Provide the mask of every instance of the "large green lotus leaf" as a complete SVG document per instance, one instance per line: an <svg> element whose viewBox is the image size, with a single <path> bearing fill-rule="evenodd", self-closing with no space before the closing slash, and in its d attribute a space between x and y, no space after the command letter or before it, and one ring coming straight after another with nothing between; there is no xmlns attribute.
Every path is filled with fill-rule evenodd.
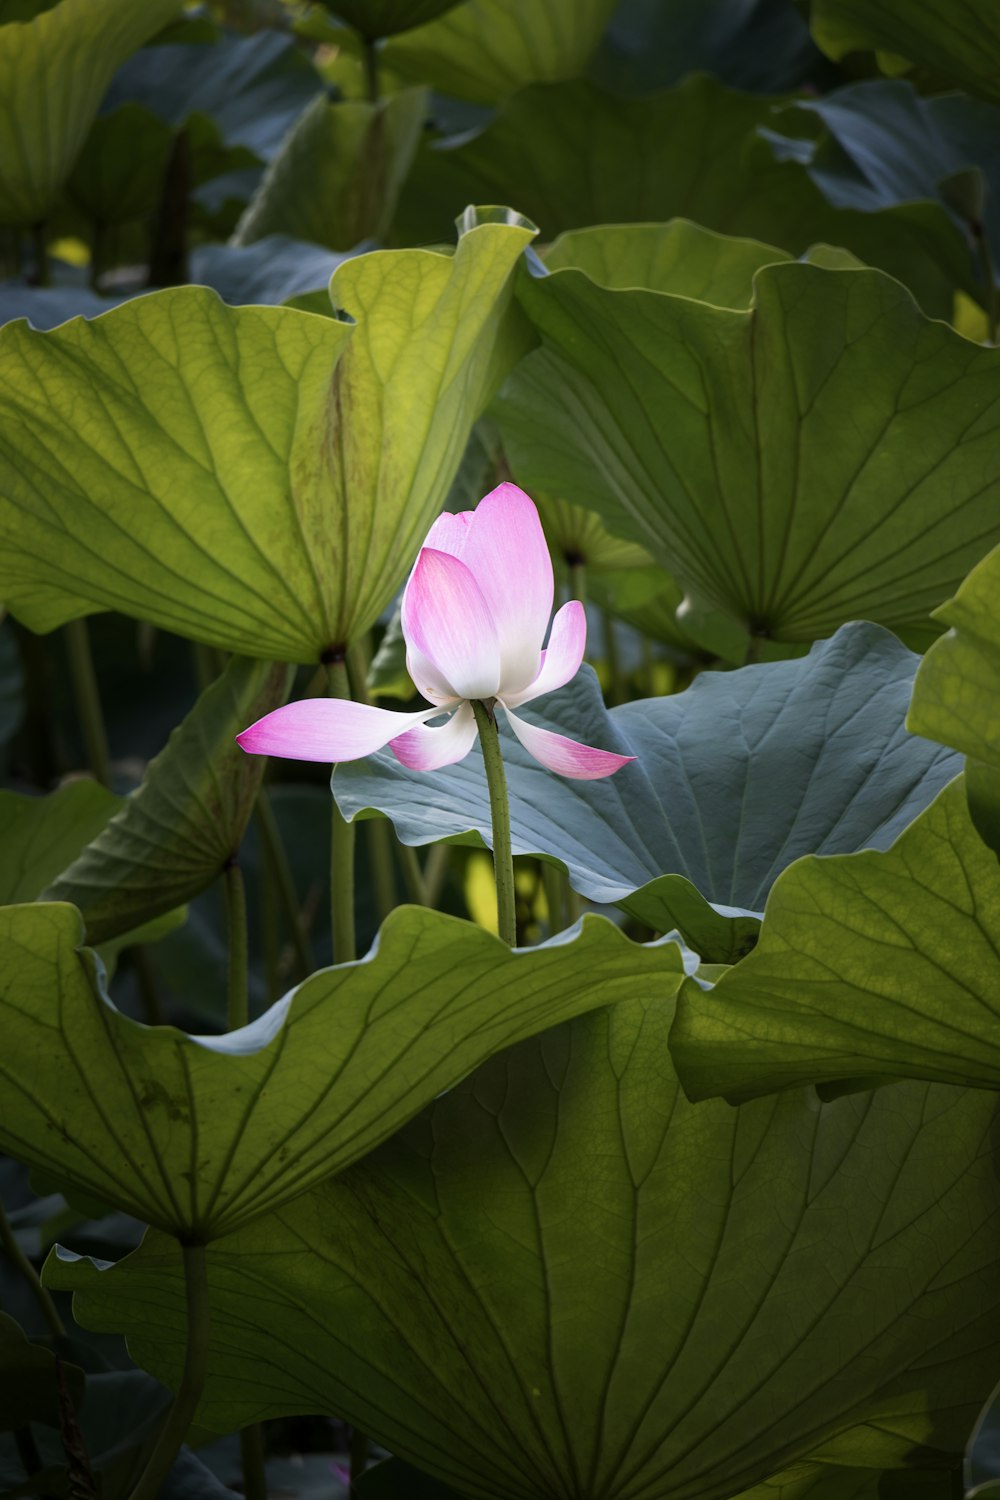
<svg viewBox="0 0 1000 1500"><path fill-rule="evenodd" d="M11 791L0 791L0 904L15 904L34 901L50 882L75 860L83 848L103 830L112 816L123 806L123 800L94 781L81 779L67 784L44 797L23 796Z"/></svg>
<svg viewBox="0 0 1000 1500"><path fill-rule="evenodd" d="M918 6L910 0L815 0L810 13L814 40L835 60L855 50L872 49L906 57L972 93L1000 101L1000 18L993 0L922 0Z"/></svg>
<svg viewBox="0 0 1000 1500"><path fill-rule="evenodd" d="M814 98L796 100L788 118L801 150L803 113L817 117L826 129L822 140L804 143L810 173L830 201L841 206L872 209L917 198L936 198L949 202L948 181L974 167L981 173L987 189L980 213L996 254L1000 251L1000 167L994 143L1000 133L1000 115L995 105L953 92L924 98L907 79L868 79Z"/></svg>
<svg viewBox="0 0 1000 1500"><path fill-rule="evenodd" d="M426 90L403 89L374 104L361 101L329 101L321 95L302 115L270 167L236 230L235 244L247 245L278 232L344 252L366 239L383 239L393 216L400 188L413 159L426 116Z"/></svg>
<svg viewBox="0 0 1000 1500"><path fill-rule="evenodd" d="M549 272L571 268L584 272L595 284L608 289L655 288L720 307L746 308L751 302L753 277L761 267L792 259L788 252L756 241L723 235L681 218L665 224L602 225L564 233L547 251L543 260Z"/></svg>
<svg viewBox="0 0 1000 1500"><path fill-rule="evenodd" d="M52 1177L173 1233L211 1238L236 1228L360 1157L436 1096L501 1047L569 1016L623 997L669 993L683 975L681 951L674 943L648 948L631 943L607 920L590 917L571 939L516 953L474 925L420 908L398 907L383 926L376 948L362 962L319 971L248 1027L221 1037L193 1037L169 1027L145 1027L118 1012L103 993L100 968L82 944L82 922L73 907L57 903L0 908L0 1021L4 1035L0 1148Z"/></svg>
<svg viewBox="0 0 1000 1500"><path fill-rule="evenodd" d="M723 1500L834 1446L847 1464L881 1467L954 1459L994 1378L1000 1347L999 1187L989 1141L997 1110L991 1095L916 1083L821 1104L806 1090L740 1107L687 1103L672 1071L666 1041L673 1006L668 995L601 1010L496 1057L347 1174L209 1248L210 1370L199 1421L220 1431L266 1416L331 1410L472 1500L542 1500L571 1495L596 1500ZM48 1283L76 1290L75 1311L83 1325L127 1331L134 1358L172 1385L179 1373L184 1315L179 1249L162 1235L149 1234L140 1250L112 1270L49 1259Z"/></svg>
<svg viewBox="0 0 1000 1500"><path fill-rule="evenodd" d="M797 256L818 241L847 247L865 262L903 280L931 316L952 319L955 288L977 295L966 239L939 203L911 203L874 212L832 206L799 161L778 159L762 132L773 128L776 99L729 90L711 78L697 77L654 97L625 101L582 81L526 88L510 99L480 132L426 145L419 154L402 193L395 232L400 243L424 243L447 236L453 217L469 202L515 203L538 224L545 238L588 225L659 223L681 216L717 232L754 239Z"/></svg>
<svg viewBox="0 0 1000 1500"><path fill-rule="evenodd" d="M364 36L374 40L424 25L455 6L460 0L321 0L321 2Z"/></svg>
<svg viewBox="0 0 1000 1500"><path fill-rule="evenodd" d="M781 875L770 894L757 949L713 986L685 985L672 1042L680 1074L692 1099L718 1095L740 1099L809 1082L834 1084L846 1079L877 1084L888 1076L930 1078L987 1089L1000 1088L1000 867L971 824L962 779L957 777L887 850L800 860Z"/></svg>
<svg viewBox="0 0 1000 1500"><path fill-rule="evenodd" d="M274 305L294 300L295 307L308 300L307 310L333 315L327 289L333 272L345 257L313 244L280 235L270 235L249 246L209 243L196 247L188 258L191 282L211 287L227 302L238 305L253 304Z"/></svg>
<svg viewBox="0 0 1000 1500"><path fill-rule="evenodd" d="M158 756L149 765L141 785L97 831L71 864L68 858L54 868L46 899L73 903L84 917L88 943L99 944L141 925L192 899L214 881L237 854L261 784L266 758L246 756L234 740L240 729L285 702L293 673L289 667L234 657L223 674L206 690Z"/></svg>
<svg viewBox="0 0 1000 1500"><path fill-rule="evenodd" d="M387 44L384 55L391 69L458 98L484 104L495 104L525 85L575 78L584 73L617 0L467 0L440 18ZM504 201L521 202L517 194Z"/></svg>
<svg viewBox="0 0 1000 1500"><path fill-rule="evenodd" d="M823 81L824 60L810 37L807 22L794 3L776 3L772 0L747 0L735 7L726 0L623 0L616 8L588 75L613 91L632 96L649 95L695 73L708 73L731 86L762 92L773 92Z"/></svg>
<svg viewBox="0 0 1000 1500"><path fill-rule="evenodd" d="M922 663L915 682L908 726L913 732L954 747L1000 770L1000 546L973 569L954 597L936 610L936 618L949 627L948 632L935 643Z"/></svg>
<svg viewBox="0 0 1000 1500"><path fill-rule="evenodd" d="M101 110L107 114L126 103L139 104L179 131L185 128L229 152L241 147L259 160L270 161L300 113L324 87L321 76L294 37L277 29L264 29L248 36L222 31L210 42L158 44L137 53L117 71Z"/></svg>
<svg viewBox="0 0 1000 1500"><path fill-rule="evenodd" d="M100 228L152 216L158 208L163 188L163 178L174 142L174 133L167 123L150 110L137 103L125 103L111 113L100 116L94 121L66 185L66 191L72 203Z"/></svg>
<svg viewBox="0 0 1000 1500"><path fill-rule="evenodd" d="M422 251L381 252L345 260L335 272L330 291L353 324L285 308L228 308L205 289L186 287L137 298L90 323L79 320L45 334L17 322L0 330L0 595L31 628L44 631L91 608L112 608L235 652L276 660L313 661L365 632L397 590L461 460L472 422L521 348L516 325L506 321L511 269L533 232L519 224L489 221L464 232L454 256Z"/></svg>
<svg viewBox="0 0 1000 1500"><path fill-rule="evenodd" d="M56 1359L51 1351L30 1341L14 1319L0 1312L0 1432L8 1432L34 1421L57 1427L60 1422L59 1388ZM64 1364L67 1393L72 1406L79 1407L84 1387L84 1373L77 1365Z"/></svg>
<svg viewBox="0 0 1000 1500"><path fill-rule="evenodd" d="M952 1472L942 1470L878 1470L806 1463L742 1492L735 1500L953 1500ZM458 1500L456 1492L397 1458L389 1458L368 1468L356 1486L358 1500Z"/></svg>
<svg viewBox="0 0 1000 1500"><path fill-rule="evenodd" d="M728 962L754 940L767 892L782 869L802 854L887 846L961 767L959 758L905 732L904 719L917 659L882 629L859 623L816 645L807 658L755 666L728 673L702 673L684 693L605 709L593 673L585 668L570 685L523 710L535 723L593 745L637 756L637 761L604 781L575 781L550 775L504 730L514 852L543 854L564 864L574 887L595 902L620 902L658 931L678 928L705 959ZM439 772L407 771L389 751L338 767L332 783L337 803L348 818L370 808L390 816L403 843L420 844L443 838L489 840L492 822L479 748L462 762Z"/></svg>
<svg viewBox="0 0 1000 1500"><path fill-rule="evenodd" d="M908 722L910 730L966 752L966 788L972 818L981 837L1000 855L1000 548L996 549L973 570L954 597L938 610L935 617L950 628L930 649L917 675Z"/></svg>
<svg viewBox="0 0 1000 1500"><path fill-rule="evenodd" d="M31 20L0 26L0 224L27 226L43 221L70 171L116 68L179 11L179 0L63 0Z"/></svg>
<svg viewBox="0 0 1000 1500"><path fill-rule="evenodd" d="M573 268L519 280L519 297L544 342L515 368L495 406L513 470L527 487L568 495L601 513L611 528L642 543L696 596L728 613L753 634L793 642L827 636L847 619L868 618L896 629L927 627L927 617L1000 536L1000 352L978 347L921 313L904 287L881 272L792 263L765 265L757 273L749 309L722 309L658 290L608 290Z"/></svg>

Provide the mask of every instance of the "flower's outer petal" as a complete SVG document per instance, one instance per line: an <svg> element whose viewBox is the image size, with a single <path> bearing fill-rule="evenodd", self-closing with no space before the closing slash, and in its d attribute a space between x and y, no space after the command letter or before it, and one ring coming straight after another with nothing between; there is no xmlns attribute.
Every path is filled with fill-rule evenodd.
<svg viewBox="0 0 1000 1500"><path fill-rule="evenodd" d="M440 712L439 707L414 713L388 711L347 700L319 697L295 701L266 715L236 737L238 744L249 753L328 763L355 760L371 754L408 729Z"/></svg>
<svg viewBox="0 0 1000 1500"><path fill-rule="evenodd" d="M390 742L390 748L404 766L417 771L432 771L455 763L463 759L470 751L477 735L476 721L470 704L464 702L445 724L437 727L425 725L415 727Z"/></svg>
<svg viewBox="0 0 1000 1500"><path fill-rule="evenodd" d="M443 708L451 707L462 701L437 669L421 651L412 642L407 645L406 654L406 665L409 676L422 696Z"/></svg>
<svg viewBox="0 0 1000 1500"><path fill-rule="evenodd" d="M474 512L466 534L462 559L475 577L495 622L500 644L501 672L501 696L526 688L539 672L540 652L553 607L553 567L537 510L531 498L512 483L503 483L484 497Z"/></svg>
<svg viewBox="0 0 1000 1500"><path fill-rule="evenodd" d="M484 597L470 570L454 556L425 547L421 550L405 592L402 608L402 626L405 640L423 654L451 688L456 699L488 699L496 695L500 676L499 646L496 628Z"/></svg>
<svg viewBox="0 0 1000 1500"><path fill-rule="evenodd" d="M587 625L585 607L578 601L570 601L558 611L553 621L548 646L542 653L541 668L533 681L518 693L507 694L501 693L502 702L509 707L517 707L558 688L570 681L580 669L586 645Z"/></svg>
<svg viewBox="0 0 1000 1500"><path fill-rule="evenodd" d="M435 520L421 546L428 547L462 559L468 531L474 512L470 510L456 513L444 512Z"/></svg>
<svg viewBox="0 0 1000 1500"><path fill-rule="evenodd" d="M584 780L599 779L612 775L635 758L593 748L552 732L529 724L508 710L507 717L516 736L533 757L550 770L567 777Z"/></svg>

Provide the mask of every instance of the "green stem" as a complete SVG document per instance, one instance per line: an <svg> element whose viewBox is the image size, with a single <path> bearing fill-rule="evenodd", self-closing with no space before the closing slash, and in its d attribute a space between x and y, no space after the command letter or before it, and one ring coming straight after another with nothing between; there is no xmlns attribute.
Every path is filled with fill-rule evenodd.
<svg viewBox="0 0 1000 1500"><path fill-rule="evenodd" d="M543 861L541 865L542 877L548 911L548 924L550 937L555 935L566 926L564 918L564 893L560 872L553 866Z"/></svg>
<svg viewBox="0 0 1000 1500"><path fill-rule="evenodd" d="M157 1026L165 1024L153 966L150 959L148 947L143 944L136 944L131 950L131 959L145 1015L146 1025Z"/></svg>
<svg viewBox="0 0 1000 1500"><path fill-rule="evenodd" d="M390 824L380 819L367 821L366 832L377 910L381 923L397 905L397 896ZM347 649L346 663L351 693L356 701L366 705L372 704L368 686L369 655L366 642L358 641Z"/></svg>
<svg viewBox="0 0 1000 1500"><path fill-rule="evenodd" d="M436 909L443 891L452 854L451 847L444 843L432 845L424 868L425 904L432 909Z"/></svg>
<svg viewBox="0 0 1000 1500"><path fill-rule="evenodd" d="M508 794L496 720L490 703L474 699L472 706L478 727L490 799L494 869L497 894L498 932L502 940L512 947L516 946L516 908Z"/></svg>
<svg viewBox="0 0 1000 1500"><path fill-rule="evenodd" d="M370 1447L369 1440L363 1432L355 1428L352 1432L349 1454L349 1471L351 1491L353 1493L354 1487L366 1469L370 1455Z"/></svg>
<svg viewBox="0 0 1000 1500"><path fill-rule="evenodd" d="M201 1245L182 1245L185 1280L187 1319L185 1357L181 1382L146 1465L132 1494L131 1500L156 1500L190 1428L201 1397L207 1372L209 1346L207 1265L205 1247Z"/></svg>
<svg viewBox="0 0 1000 1500"><path fill-rule="evenodd" d="M258 828L275 881L280 904L291 933L301 978L305 978L314 971L316 964L304 923L293 877L280 831L268 794L262 785L257 799L256 812Z"/></svg>
<svg viewBox="0 0 1000 1500"><path fill-rule="evenodd" d="M399 843L398 850L408 897L413 904L425 906L429 905L427 885L415 848Z"/></svg>
<svg viewBox="0 0 1000 1500"><path fill-rule="evenodd" d="M609 612L605 610L603 616L605 651L609 673L608 703L613 706L625 702L626 695L614 622Z"/></svg>
<svg viewBox="0 0 1000 1500"><path fill-rule="evenodd" d="M50 283L50 269L48 255L46 226L44 222L40 222L32 226L32 241L34 257L34 286L39 287L47 287Z"/></svg>
<svg viewBox="0 0 1000 1500"><path fill-rule="evenodd" d="M0 1201L0 1244L5 1254L27 1283L54 1338L58 1340L66 1339L66 1331L50 1293L43 1285L37 1271L19 1245Z"/></svg>
<svg viewBox="0 0 1000 1500"><path fill-rule="evenodd" d="M566 557L569 573L569 599L586 604L586 565L583 558L573 554Z"/></svg>
<svg viewBox="0 0 1000 1500"><path fill-rule="evenodd" d="M977 223L973 228L978 245L986 286L987 312L990 342L995 345L1000 337L1000 302L993 259L985 229L981 223Z"/></svg>
<svg viewBox="0 0 1000 1500"><path fill-rule="evenodd" d="M245 887L237 856L232 856L224 868L224 884L227 928L228 972L227 1028L231 1031L245 1026L249 1019L248 978L248 931Z"/></svg>
<svg viewBox="0 0 1000 1500"><path fill-rule="evenodd" d="M763 643L763 637L752 633L749 638L743 664L745 666L756 664L759 662Z"/></svg>
<svg viewBox="0 0 1000 1500"><path fill-rule="evenodd" d="M377 50L377 43L375 39L364 37L363 42L363 56L366 96L369 102L374 104L379 101L378 59Z"/></svg>
<svg viewBox="0 0 1000 1500"><path fill-rule="evenodd" d="M263 1430L260 1424L254 1424L240 1431L241 1464L243 1483L243 1494L246 1500L267 1500L268 1493L263 1442Z"/></svg>
<svg viewBox="0 0 1000 1500"><path fill-rule="evenodd" d="M353 962L357 956L355 925L355 858L356 826L344 819L331 792L331 923L334 961L338 963ZM341 657L331 663L329 669L330 695L342 699L349 699L351 695L346 663Z"/></svg>
<svg viewBox="0 0 1000 1500"><path fill-rule="evenodd" d="M108 748L96 676L93 663L86 620L80 617L69 622L66 627L67 649L77 708L88 761L95 778L105 786L110 785Z"/></svg>

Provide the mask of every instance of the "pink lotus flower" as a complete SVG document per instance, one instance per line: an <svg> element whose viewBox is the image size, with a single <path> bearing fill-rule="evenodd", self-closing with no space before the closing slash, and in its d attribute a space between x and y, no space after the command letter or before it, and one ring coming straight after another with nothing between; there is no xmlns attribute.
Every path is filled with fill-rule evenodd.
<svg viewBox="0 0 1000 1500"><path fill-rule="evenodd" d="M334 763L365 757L387 744L404 766L426 772L463 760L475 743L477 728L471 701L501 706L517 738L535 759L554 772L581 780L608 777L634 758L596 749L527 723L513 710L568 683L581 667L586 641L586 613L580 601L565 603L553 620L547 649L541 648L552 610L554 590L551 560L534 502L516 486L505 482L486 496L474 511L441 515L430 529L404 591L401 616L410 677L432 707L415 713L396 712L328 697L296 701L265 716L236 738L247 752ZM447 722L436 727L427 722L448 713Z"/></svg>

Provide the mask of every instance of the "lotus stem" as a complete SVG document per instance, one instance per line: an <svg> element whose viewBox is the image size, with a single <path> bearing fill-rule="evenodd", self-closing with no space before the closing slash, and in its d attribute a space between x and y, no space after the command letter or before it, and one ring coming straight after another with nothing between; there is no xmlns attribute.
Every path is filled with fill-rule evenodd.
<svg viewBox="0 0 1000 1500"><path fill-rule="evenodd" d="M110 786L110 773L107 740L86 620L79 617L66 625L66 641L77 709L88 762L95 779L105 786Z"/></svg>
<svg viewBox="0 0 1000 1500"><path fill-rule="evenodd" d="M157 1500L193 1420L203 1391L207 1373L209 1348L208 1285L205 1245L182 1245L186 1298L186 1341L184 1365L180 1385L157 1438L152 1452L132 1494L131 1500Z"/></svg>
<svg viewBox="0 0 1000 1500"><path fill-rule="evenodd" d="M373 38L363 37L363 48L364 74L367 100L373 104L378 103L380 97L378 73L378 62L377 41Z"/></svg>
<svg viewBox="0 0 1000 1500"><path fill-rule="evenodd" d="M245 888L238 857L234 855L227 862L224 872L224 885L227 923L228 977L227 1027L231 1031L247 1025L249 1017L248 978L248 930Z"/></svg>
<svg viewBox="0 0 1000 1500"><path fill-rule="evenodd" d="M426 896L425 904L432 909L436 908L444 887L451 858L451 847L447 844L442 843L431 846L423 871Z"/></svg>
<svg viewBox="0 0 1000 1500"><path fill-rule="evenodd" d="M256 1423L241 1430L240 1437L241 1467L243 1482L243 1494L246 1500L267 1500L268 1494L264 1453L262 1425Z"/></svg>
<svg viewBox="0 0 1000 1500"><path fill-rule="evenodd" d="M498 934L510 947L516 946L516 908L508 794L497 725L492 706L475 699L472 704L477 723L485 768L491 809L493 856L497 900Z"/></svg>
<svg viewBox="0 0 1000 1500"><path fill-rule="evenodd" d="M18 1243L5 1212L2 1202L0 1202L0 1245L7 1257L28 1285L55 1340L65 1340L66 1331L51 1295L42 1283L39 1274Z"/></svg>
<svg viewBox="0 0 1000 1500"><path fill-rule="evenodd" d="M391 832L389 823L381 819L367 821L365 826L377 911L381 923L397 905L397 897ZM351 693L355 700L366 705L372 704L367 681L369 665L368 651L365 644L359 641L347 649L346 660Z"/></svg>
<svg viewBox="0 0 1000 1500"><path fill-rule="evenodd" d="M314 971L316 965L303 919L293 877L278 824L266 789L262 786L257 798L256 815L259 833L275 884L280 905L290 930L301 978L305 978Z"/></svg>
<svg viewBox="0 0 1000 1500"><path fill-rule="evenodd" d="M355 924L355 855L356 827L345 820L331 794L331 924L334 962L338 963L353 962L357 956ZM346 700L351 697L346 662L342 656L329 664L330 695Z"/></svg>
<svg viewBox="0 0 1000 1500"><path fill-rule="evenodd" d="M568 571L568 599L586 603L586 564L584 559L579 553L566 553L566 560Z"/></svg>
<svg viewBox="0 0 1000 1500"><path fill-rule="evenodd" d="M605 650L609 675L608 702L613 706L623 703L627 696L623 679L618 643L614 621L609 611L603 610L602 615Z"/></svg>
<svg viewBox="0 0 1000 1500"><path fill-rule="evenodd" d="M405 884L410 901L414 904L425 906L430 905L425 877L416 851L414 847L399 843L399 851Z"/></svg>

